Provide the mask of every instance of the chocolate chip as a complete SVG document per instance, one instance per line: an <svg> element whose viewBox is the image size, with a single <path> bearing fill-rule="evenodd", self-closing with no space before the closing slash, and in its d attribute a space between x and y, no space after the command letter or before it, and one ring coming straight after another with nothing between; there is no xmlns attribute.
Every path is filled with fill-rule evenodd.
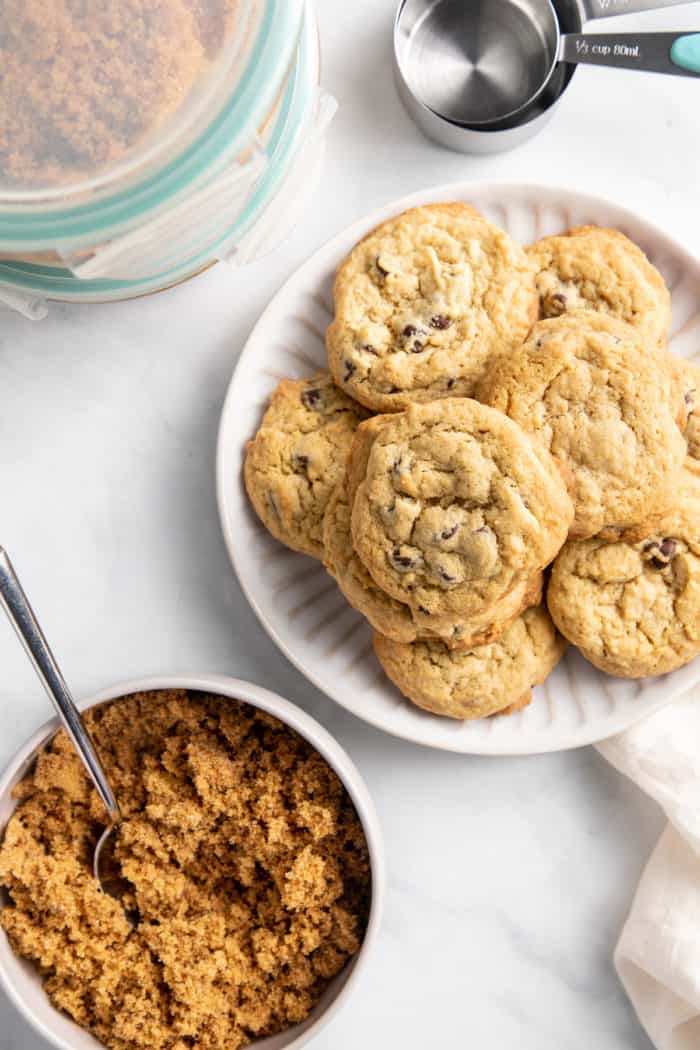
<svg viewBox="0 0 700 1050"><path fill-rule="evenodd" d="M556 292L546 296L543 303L544 313L548 316L558 316L565 312L567 307L567 296L560 292Z"/></svg>
<svg viewBox="0 0 700 1050"><path fill-rule="evenodd" d="M306 407L313 410L318 408L321 402L321 392L319 388L310 388L303 391L301 397L302 404Z"/></svg>
<svg viewBox="0 0 700 1050"><path fill-rule="evenodd" d="M409 348L412 353L420 353L424 349L425 341L421 338L415 338L413 337L425 335L424 330L412 324L407 324L402 331L402 337L406 340L413 340L412 344Z"/></svg>
<svg viewBox="0 0 700 1050"><path fill-rule="evenodd" d="M475 534L490 534L492 531L489 526L484 525L474 530Z"/></svg>
<svg viewBox="0 0 700 1050"><path fill-rule="evenodd" d="M426 615L430 615L430 610L419 604L418 609L418 610L421 614Z"/></svg>
<svg viewBox="0 0 700 1050"><path fill-rule="evenodd" d="M345 370L343 377L343 381L348 381L356 371L356 366L351 362L346 359L344 362Z"/></svg>
<svg viewBox="0 0 700 1050"><path fill-rule="evenodd" d="M541 349L542 345L542 339L537 339L535 345L536 349Z"/></svg>
<svg viewBox="0 0 700 1050"><path fill-rule="evenodd" d="M401 547L394 547L390 554L389 559L393 567L399 572L408 572L417 567L419 563L419 559L412 555L402 553Z"/></svg>
<svg viewBox="0 0 700 1050"><path fill-rule="evenodd" d="M665 538L660 545L661 555L668 559L673 558L676 552L677 546L676 540L671 538Z"/></svg>
<svg viewBox="0 0 700 1050"><path fill-rule="evenodd" d="M305 455L294 455L292 458L292 463L295 471L306 470L309 464L309 457Z"/></svg>
<svg viewBox="0 0 700 1050"><path fill-rule="evenodd" d="M360 349L375 356L379 356L377 349L371 344L365 343L366 344L361 344Z"/></svg>
<svg viewBox="0 0 700 1050"><path fill-rule="evenodd" d="M660 570L667 567L674 557L677 549L677 541L672 538L668 537L661 540L653 540L646 543L643 549L644 553L649 555L649 562L655 568Z"/></svg>
<svg viewBox="0 0 700 1050"><path fill-rule="evenodd" d="M456 382L456 378L449 378L446 385L448 390L453 388Z"/></svg>
<svg viewBox="0 0 700 1050"><path fill-rule="evenodd" d="M695 389L686 392L684 396L684 401L689 410L693 410L694 402Z"/></svg>
<svg viewBox="0 0 700 1050"><path fill-rule="evenodd" d="M451 576L442 566L438 566L437 573L440 578L444 583L448 584L456 582L456 577Z"/></svg>
<svg viewBox="0 0 700 1050"><path fill-rule="evenodd" d="M379 256L375 258L375 266L379 274L383 277L388 276L389 272L380 262Z"/></svg>
<svg viewBox="0 0 700 1050"><path fill-rule="evenodd" d="M430 323L432 327L438 330L444 330L449 328L453 322L451 318L446 315L439 314L432 317Z"/></svg>
<svg viewBox="0 0 700 1050"><path fill-rule="evenodd" d="M454 536L457 532L459 527L458 525L454 525L443 530L440 534L440 539L444 540L448 540Z"/></svg>

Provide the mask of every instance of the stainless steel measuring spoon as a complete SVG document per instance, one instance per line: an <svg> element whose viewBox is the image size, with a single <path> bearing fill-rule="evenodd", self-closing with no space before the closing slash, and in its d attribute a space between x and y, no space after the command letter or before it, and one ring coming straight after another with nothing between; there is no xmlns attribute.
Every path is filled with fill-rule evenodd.
<svg viewBox="0 0 700 1050"><path fill-rule="evenodd" d="M700 33L676 32L650 32L606 34L561 34L557 16L550 0L526 0L544 37L544 48L538 60L523 65L522 73L505 104L513 107L510 111L502 114L499 119L512 119L529 107L545 89L559 62L596 65L681 76L700 76Z"/></svg>
<svg viewBox="0 0 700 1050"><path fill-rule="evenodd" d="M537 132L546 122L570 80L573 71L568 49L562 54L560 24L577 33L586 22L610 16L675 6L688 0L555 0L556 9L549 0L400 0L394 28L395 71L399 93L411 116L428 135L449 148L470 152L496 152L518 145ZM682 34L691 41L675 46L673 70L681 75L695 75L693 34ZM641 69L638 57L631 67ZM636 46L628 40L622 46Z"/></svg>
<svg viewBox="0 0 700 1050"><path fill-rule="evenodd" d="M104 876L105 846L122 819L121 811L89 734L6 552L0 546L0 604L7 614L40 680L53 703L61 723L78 754L106 810L107 826L96 845L93 856L93 873L103 892L109 893L110 880ZM133 924L133 916L127 915L129 922Z"/></svg>

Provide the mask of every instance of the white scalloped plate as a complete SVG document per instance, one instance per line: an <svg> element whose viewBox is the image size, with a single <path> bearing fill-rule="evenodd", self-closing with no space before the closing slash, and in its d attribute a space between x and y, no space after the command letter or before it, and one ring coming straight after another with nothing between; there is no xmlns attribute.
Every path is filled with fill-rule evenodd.
<svg viewBox="0 0 700 1050"><path fill-rule="evenodd" d="M641 246L664 275L672 292L673 312L671 348L687 359L700 354L700 263L658 229L611 202L559 188L524 184L467 182L434 188L395 202L355 224L323 247L289 279L262 316L239 359L225 402L219 437L217 472L219 506L225 539L243 590L264 627L293 664L331 698L362 719L394 735L440 749L473 754L523 754L558 750L592 743L616 733L664 705L700 681L700 658L672 674L639 681L616 679L597 671L571 647L557 669L535 693L531 706L514 716L463 723L427 714L405 701L383 674L372 651L371 630L360 615L348 606L320 563L284 549L263 529L248 503L240 476L245 442L255 433L271 391L282 377L299 378L325 367L324 332L331 318L333 269L367 231L405 208L430 201L463 200L473 205L524 244L575 225L595 224L619 228Z"/></svg>

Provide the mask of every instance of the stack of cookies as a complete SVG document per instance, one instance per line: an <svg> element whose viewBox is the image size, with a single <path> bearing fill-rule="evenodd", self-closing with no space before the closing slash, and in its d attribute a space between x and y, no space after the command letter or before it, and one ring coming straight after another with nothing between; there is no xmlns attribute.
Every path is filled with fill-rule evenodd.
<svg viewBox="0 0 700 1050"><path fill-rule="evenodd" d="M407 698L431 712L462 719L510 713L530 703L532 686L545 680L570 640L594 665L614 675L639 677L673 670L700 653L700 392L700 368L673 358L666 347L671 299L662 277L636 245L618 231L584 226L541 241L526 250L468 206L456 203L417 207L382 225L357 245L337 271L334 294L335 318L326 335L330 373L280 384L245 458L245 481L251 501L268 530L287 546L323 560L349 603L363 614L375 630L375 650L385 672Z"/></svg>

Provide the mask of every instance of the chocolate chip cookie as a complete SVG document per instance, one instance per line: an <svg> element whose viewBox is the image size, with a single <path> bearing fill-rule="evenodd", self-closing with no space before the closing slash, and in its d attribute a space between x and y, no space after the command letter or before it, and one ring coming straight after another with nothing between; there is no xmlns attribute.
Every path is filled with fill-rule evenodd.
<svg viewBox="0 0 700 1050"><path fill-rule="evenodd" d="M425 205L408 211L381 225L358 244L338 270L334 287L335 319L327 332L328 363L337 383L358 401L375 410L396 411L413 402L426 402L452 396L470 396L489 359L496 353L518 345L525 338L539 311L532 269L523 250L510 237L464 203Z"/></svg>
<svg viewBox="0 0 700 1050"><path fill-rule="evenodd" d="M337 388L328 373L324 372L305 380L284 380L276 387L258 433L247 446L244 470L245 485L250 499L260 519L273 536L292 549L321 559L323 555L322 526L327 502L334 488L343 476L353 434L359 422L367 417L367 411Z"/></svg>
<svg viewBox="0 0 700 1050"><path fill-rule="evenodd" d="M352 507L351 523L354 549L378 586L394 598L429 615L467 619L487 615L494 604L546 566L562 546L573 518L573 507L564 482L551 455L504 414L470 399L451 399L410 406L405 412L376 418L360 425L351 449L349 476Z"/></svg>
<svg viewBox="0 0 700 1050"><path fill-rule="evenodd" d="M678 376L681 384L687 416L687 420L684 435L687 446L687 453L686 468L700 474L700 366L688 361L674 359Z"/></svg>
<svg viewBox="0 0 700 1050"><path fill-rule="evenodd" d="M575 516L570 535L588 538L604 529L624 530L665 512L672 504L687 449L678 424L686 420L682 393L672 373L669 355L648 347L633 328L611 317L584 311L537 323L524 345L496 363L479 391L480 399L508 415L541 442L573 476Z"/></svg>
<svg viewBox="0 0 700 1050"><path fill-rule="evenodd" d="M529 257L535 267L541 318L548 318L583 309L609 314L638 328L642 336L652 345L665 344L670 321L670 294L661 275L639 247L618 231L594 226L575 227L563 234L542 239L528 249Z"/></svg>
<svg viewBox="0 0 700 1050"><path fill-rule="evenodd" d="M685 470L678 486L677 507L659 522L654 533L637 542L606 542L599 538L568 542L554 563L547 595L548 608L558 628L597 668L617 676L636 678L666 673L684 665L700 652L700 478Z"/></svg>
<svg viewBox="0 0 700 1050"><path fill-rule="evenodd" d="M329 501L324 521L323 539L325 553L324 562L348 602L365 617L376 631L397 642L409 643L419 639L439 639L450 648L470 648L491 642L500 637L510 624L527 608L540 602L542 598L543 580L542 573L519 585L492 606L487 613L467 621L455 621L454 617L445 619L430 615L427 610L414 609L390 596L379 588L352 547L351 518L346 482L342 481L337 487Z"/></svg>
<svg viewBox="0 0 700 1050"><path fill-rule="evenodd" d="M389 640L379 634L375 634L375 651L385 672L403 694L418 706L433 713L457 719L476 719L500 713L511 713L527 705L531 697L531 687L544 681L561 657L567 643L556 630L544 606L527 609L494 643L467 650L450 650L439 642L421 641L408 645Z"/></svg>

